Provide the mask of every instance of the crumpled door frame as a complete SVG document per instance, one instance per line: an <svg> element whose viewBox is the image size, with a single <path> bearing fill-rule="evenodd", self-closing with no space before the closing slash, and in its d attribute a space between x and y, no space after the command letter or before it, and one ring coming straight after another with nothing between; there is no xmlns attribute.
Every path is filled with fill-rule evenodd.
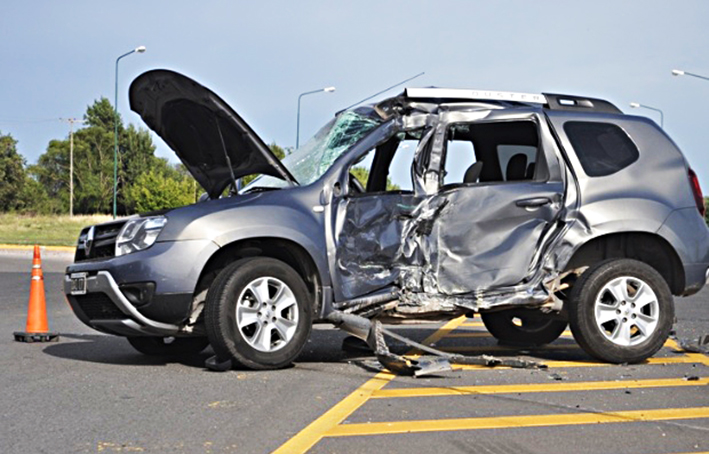
<svg viewBox="0 0 709 454"><path fill-rule="evenodd" d="M420 128L425 128L423 136L417 148L411 168L415 196L423 197L422 201L411 209L402 229L400 250L391 259L392 267L402 269L405 273L391 273L392 277L399 276L398 280L390 282L400 288L400 309L407 307L402 315L415 317L424 313L453 313L458 306L472 311L500 306L532 305L538 306L546 303L552 310L560 310L560 301L554 297L555 285L559 285L557 270L547 265L557 261L548 259L565 230L563 200L554 201L560 206L557 217L550 222L551 227L543 235L530 264L524 283L502 288L471 288L468 293L442 294L430 291L437 284L425 270L439 252L435 245L420 239L430 232L448 200L439 197L446 130L451 123L519 121L534 121L539 130L539 145L547 165L550 179L563 181L555 143L541 112L532 108L512 113L488 108L476 111L426 111L402 116L398 118L386 137L380 138L379 144L402 131ZM367 315L377 315L377 306L369 300ZM425 291L421 291L422 274L427 274L428 281ZM336 235L342 235L342 222L338 222ZM340 208L337 213L341 220L344 216L344 211ZM390 300L381 305L391 310ZM336 251L341 257L344 249L340 248ZM335 307L348 303L340 301Z"/></svg>

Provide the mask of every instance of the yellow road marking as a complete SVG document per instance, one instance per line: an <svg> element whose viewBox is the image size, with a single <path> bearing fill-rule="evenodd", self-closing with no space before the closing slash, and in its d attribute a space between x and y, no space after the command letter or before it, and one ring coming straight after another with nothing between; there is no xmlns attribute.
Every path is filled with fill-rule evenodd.
<svg viewBox="0 0 709 454"><path fill-rule="evenodd" d="M693 381L672 378L674 379L660 379L617 381L573 382L500 385L478 386L444 387L405 388L395 389L381 389L372 393L372 398L384 398L440 396L478 394L538 393L543 392L589 391L646 388L696 386L705 386L709 384L709 378L702 378Z"/></svg>
<svg viewBox="0 0 709 454"><path fill-rule="evenodd" d="M576 350L581 347L575 343L568 343L566 344L551 344L540 346L517 346L495 345L459 346L448 346L436 347L440 350L453 353L478 352L500 352L535 351L562 350Z"/></svg>
<svg viewBox="0 0 709 454"><path fill-rule="evenodd" d="M466 331L468 332L452 333L445 338L489 338L493 336L487 331ZM572 337L572 334L570 330L566 330L560 335L563 337Z"/></svg>
<svg viewBox="0 0 709 454"><path fill-rule="evenodd" d="M576 424L629 422L635 421L702 418L709 417L709 408L655 410L592 414L554 415L456 419L425 421L406 421L360 424L340 424L370 398L399 397L408 397L414 394L395 396L396 392L438 392L430 391L444 388L425 388L421 391L405 390L382 390L396 375L381 371L276 450L277 454L306 452L324 437L434 431L441 430L467 430L485 428L524 427ZM518 385L507 385L507 391L502 391L503 386L475 387L475 391L466 390L467 387L445 389L453 394L470 393L492 393L492 388L497 388L498 392L545 392L541 386L554 386L548 391L572 391L571 387L591 386L590 390L651 387L686 386L706 385L709 379L704 378L697 381L670 384L665 380L656 380L617 382L601 382ZM459 327L485 327L482 322L465 322L466 317L460 317L447 323L425 340L423 344L430 345L443 338L484 337L490 336L487 332L451 333ZM700 354L686 354L680 357L660 358L650 358L643 364L658 365L685 363L701 363L709 366L709 358ZM549 367L593 367L612 366L606 362L585 361L547 361L543 363ZM455 370L491 370L486 366L453 365ZM668 342L666 346L678 349L676 343L672 344ZM562 335L572 335L567 329ZM415 394L422 395L444 395L440 394ZM522 386L522 390L511 390ZM407 354L412 355L415 349Z"/></svg>
<svg viewBox="0 0 709 454"><path fill-rule="evenodd" d="M374 391L380 390L396 376L387 372L380 372L338 403L277 449L273 454L296 453L302 453L307 451L326 435L330 431L338 425L367 401ZM433 343L445 336L458 327L466 318L462 316L450 321L422 342L425 345Z"/></svg>
<svg viewBox="0 0 709 454"><path fill-rule="evenodd" d="M468 332L456 333L452 333L445 337L448 338L487 338L492 337L490 333L485 331L469 331Z"/></svg>
<svg viewBox="0 0 709 454"><path fill-rule="evenodd" d="M460 325L458 326L463 327L483 327L485 326L483 322L467 322Z"/></svg>
<svg viewBox="0 0 709 454"><path fill-rule="evenodd" d="M663 365L676 364L697 363L709 365L705 356L699 355L701 357L691 356L696 354L686 354L686 355L674 357L657 357L650 358L639 364L642 365ZM589 367L612 367L617 365L609 363L590 360L563 361L551 360L539 360L540 363L550 368ZM494 368L488 366L468 365L454 365L452 366L454 370L496 370L505 369L509 367L498 366Z"/></svg>
<svg viewBox="0 0 709 454"><path fill-rule="evenodd" d="M453 352L509 350L555 349L578 348L577 344L549 344L539 347L522 347L502 346L498 345L492 346L461 346L439 347L439 349L444 351ZM684 352L674 339L669 339L665 342L664 347L670 348L680 353L684 353L687 358L691 358L693 362L709 365L709 356L698 353L690 353ZM449 339L454 338L491 338L492 336L488 331L468 331L448 334L445 338ZM571 330L565 330L560 337L573 337ZM465 323L459 326L467 326L472 324L465 324Z"/></svg>
<svg viewBox="0 0 709 454"><path fill-rule="evenodd" d="M509 416L424 420L345 424L336 426L329 430L326 435L331 437L342 436L354 436L445 431L491 429L521 428L532 427L610 423L688 419L709 418L709 407L697 407L693 408L679 408L592 413L553 414L539 415Z"/></svg>

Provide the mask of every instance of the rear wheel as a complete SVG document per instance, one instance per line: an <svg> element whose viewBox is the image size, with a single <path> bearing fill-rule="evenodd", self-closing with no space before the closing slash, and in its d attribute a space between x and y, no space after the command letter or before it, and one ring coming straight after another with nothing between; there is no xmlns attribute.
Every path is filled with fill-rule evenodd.
<svg viewBox="0 0 709 454"><path fill-rule="evenodd" d="M207 296L205 314L205 321L208 337L220 361L234 360L252 369L275 369L289 365L298 356L309 336L312 324L312 316L310 306L310 296L302 279L290 266L276 259L259 257L239 260L222 270L210 287Z"/></svg>
<svg viewBox="0 0 709 454"><path fill-rule="evenodd" d="M127 339L133 348L142 353L149 356L189 356L198 354L206 348L209 344L208 338L203 337L128 337Z"/></svg>
<svg viewBox="0 0 709 454"><path fill-rule="evenodd" d="M600 360L616 363L633 363L643 361L656 353L666 341L674 321L674 308L672 296L667 283L657 271L645 263L630 259L612 259L596 264L583 273L572 289L569 300L569 313L571 329L577 342L589 354Z"/></svg>
<svg viewBox="0 0 709 454"><path fill-rule="evenodd" d="M567 325L566 321L554 319L536 310L504 310L502 311L481 313L481 317L488 331L502 343L514 345L541 345L553 342L563 333Z"/></svg>

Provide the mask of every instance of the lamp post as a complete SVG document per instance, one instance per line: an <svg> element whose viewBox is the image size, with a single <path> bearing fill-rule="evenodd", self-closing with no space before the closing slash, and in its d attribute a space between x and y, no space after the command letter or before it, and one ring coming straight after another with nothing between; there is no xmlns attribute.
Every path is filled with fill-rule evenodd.
<svg viewBox="0 0 709 454"><path fill-rule="evenodd" d="M661 120L661 128L665 129L664 128L664 118L663 111L657 108L645 105L635 102L631 102L630 105L631 108L640 108L640 107L659 112Z"/></svg>
<svg viewBox="0 0 709 454"><path fill-rule="evenodd" d="M320 89L306 92L300 94L298 98L297 122L296 150L299 146L299 132L300 114L300 110L301 98L306 95L322 92L334 92L336 88L331 86Z"/></svg>
<svg viewBox="0 0 709 454"><path fill-rule="evenodd" d="M704 76L684 71L683 70L673 69L672 71L672 75L675 76L682 76L686 75L698 78L700 79L709 80L709 77Z"/></svg>
<svg viewBox="0 0 709 454"><path fill-rule="evenodd" d="M115 64L115 78L114 117L114 171L113 194L113 218L116 219L117 209L117 166L118 144L118 108L117 104L118 90L118 66L119 60L134 53L143 53L147 50L145 46L140 46L118 57Z"/></svg>
<svg viewBox="0 0 709 454"><path fill-rule="evenodd" d="M70 125L70 176L69 180L70 184L70 217L73 217L73 124L78 122L79 123L84 123L84 120L79 120L75 118L70 118L66 119L60 118L60 121L67 121Z"/></svg>

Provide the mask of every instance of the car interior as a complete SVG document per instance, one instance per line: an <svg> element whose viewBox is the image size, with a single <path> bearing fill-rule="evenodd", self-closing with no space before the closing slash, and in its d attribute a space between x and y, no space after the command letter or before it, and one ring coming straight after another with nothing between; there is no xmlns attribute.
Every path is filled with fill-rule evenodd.
<svg viewBox="0 0 709 454"><path fill-rule="evenodd" d="M467 123L458 123L450 125L447 132L442 182L444 189L460 185L507 182L539 179L541 172L536 172L540 153L538 133L536 123L529 121L507 121L509 122Z"/></svg>

